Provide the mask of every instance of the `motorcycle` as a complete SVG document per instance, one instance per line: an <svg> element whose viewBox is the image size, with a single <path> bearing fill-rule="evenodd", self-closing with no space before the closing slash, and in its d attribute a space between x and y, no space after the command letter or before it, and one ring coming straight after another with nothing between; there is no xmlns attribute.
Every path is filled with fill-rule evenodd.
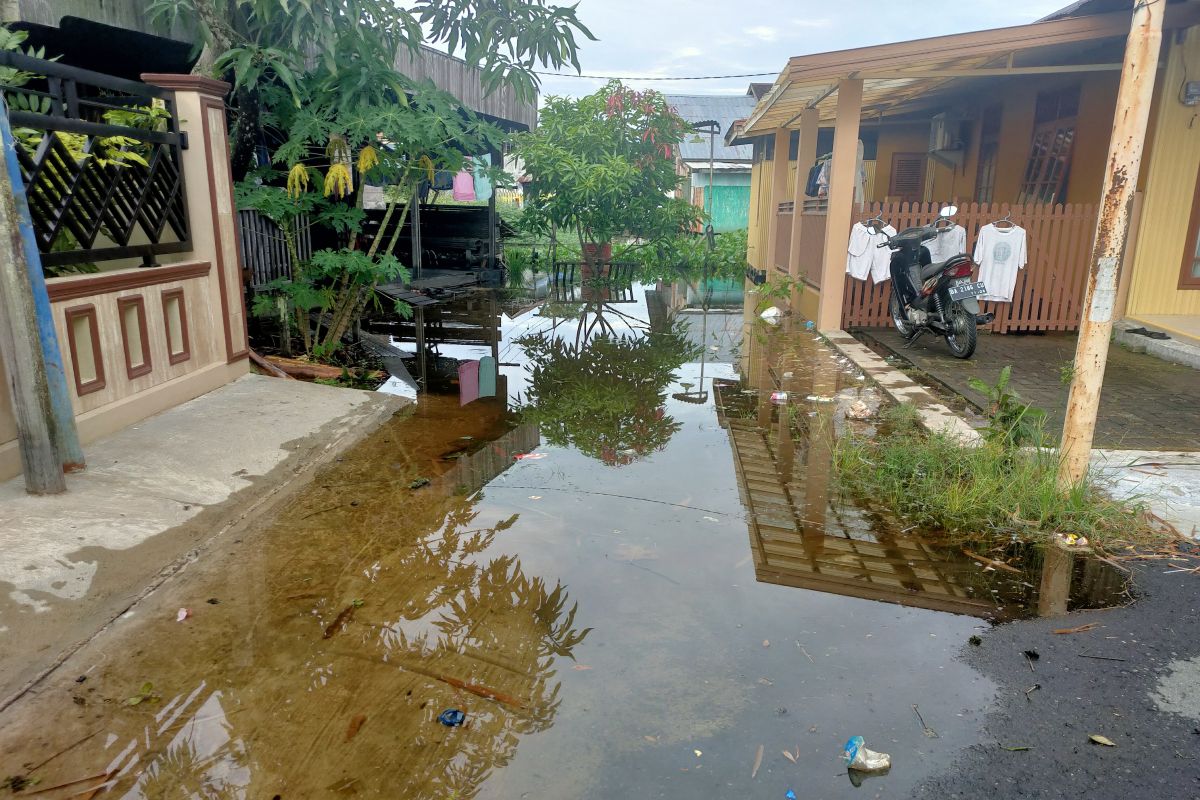
<svg viewBox="0 0 1200 800"><path fill-rule="evenodd" d="M924 243L937 237L941 228L952 223L950 219L958 210L955 206L947 206L940 211L938 220L929 225L905 229L876 246L891 248L890 270L892 285L889 312L896 329L911 346L926 331L944 337L952 355L962 359L971 358L977 346L977 327L991 323L995 314L982 314L977 298L987 293L984 283L971 279L976 264L964 253L934 264ZM877 219L870 222L867 227L874 234L884 233L884 222Z"/></svg>

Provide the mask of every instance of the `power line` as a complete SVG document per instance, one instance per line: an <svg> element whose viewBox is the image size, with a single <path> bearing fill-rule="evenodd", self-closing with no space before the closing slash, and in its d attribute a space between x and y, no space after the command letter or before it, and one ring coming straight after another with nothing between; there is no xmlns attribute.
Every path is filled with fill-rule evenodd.
<svg viewBox="0 0 1200 800"><path fill-rule="evenodd" d="M590 75L570 73L534 71L535 74L546 76L606 80L651 81L684 81L715 80L741 78L766 77L778 77L778 71L770 72L721 75L699 76L667 77L653 76L654 77Z"/></svg>

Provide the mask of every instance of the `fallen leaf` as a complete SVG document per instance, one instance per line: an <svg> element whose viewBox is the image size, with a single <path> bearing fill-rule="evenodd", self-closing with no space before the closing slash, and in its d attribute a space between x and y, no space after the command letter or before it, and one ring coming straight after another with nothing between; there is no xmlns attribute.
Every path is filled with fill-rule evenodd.
<svg viewBox="0 0 1200 800"><path fill-rule="evenodd" d="M1094 734L1089 736L1089 739L1094 743L1110 747L1115 747L1116 745L1113 741L1102 735Z"/></svg>
<svg viewBox="0 0 1200 800"><path fill-rule="evenodd" d="M1053 630L1053 634L1074 634L1089 631L1097 627L1097 623L1088 623L1076 627L1057 629Z"/></svg>
<svg viewBox="0 0 1200 800"><path fill-rule="evenodd" d="M759 684L767 686L772 686L773 682L765 677L759 679L758 682Z"/></svg>
<svg viewBox="0 0 1200 800"><path fill-rule="evenodd" d="M793 763L796 763L796 758L791 752L784 750L782 752L783 756Z"/></svg>
<svg viewBox="0 0 1200 800"><path fill-rule="evenodd" d="M1005 746L1001 745L1001 748L1007 751L1018 752L1025 751L1029 751L1031 748L1027 746Z"/></svg>
<svg viewBox="0 0 1200 800"><path fill-rule="evenodd" d="M358 714L351 719L346 732L345 739L348 742L355 737L366 720L366 714Z"/></svg>
<svg viewBox="0 0 1200 800"><path fill-rule="evenodd" d="M581 664L577 664L572 667L573 670L578 671L585 671L593 669L593 667L589 665Z"/></svg>
<svg viewBox="0 0 1200 800"><path fill-rule="evenodd" d="M658 741L658 737L649 735L644 735L643 738L648 742L655 743Z"/></svg>
<svg viewBox="0 0 1200 800"><path fill-rule="evenodd" d="M191 613L190 609L186 608L180 608L177 613L176 622L182 622L190 617Z"/></svg>
<svg viewBox="0 0 1200 800"><path fill-rule="evenodd" d="M1038 660L1040 658L1040 654L1034 650L1026 650L1022 652L1029 660L1034 661Z"/></svg>
<svg viewBox="0 0 1200 800"><path fill-rule="evenodd" d="M769 640L763 640L763 644L762 642L764 648L769 648L770 644Z"/></svg>
<svg viewBox="0 0 1200 800"><path fill-rule="evenodd" d="M760 744L757 749L751 775L752 780L755 778L761 766L764 752L764 745Z"/></svg>

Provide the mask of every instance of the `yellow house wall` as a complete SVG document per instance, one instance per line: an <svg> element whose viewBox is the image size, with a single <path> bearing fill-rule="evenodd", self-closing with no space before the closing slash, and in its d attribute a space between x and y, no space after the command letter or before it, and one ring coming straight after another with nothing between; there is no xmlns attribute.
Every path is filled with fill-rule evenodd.
<svg viewBox="0 0 1200 800"><path fill-rule="evenodd" d="M1153 125L1152 140L1148 142L1149 163L1143 165L1144 197L1126 314L1200 314L1200 290L1179 289L1178 284L1185 250L1189 216L1196 199L1194 195L1200 162L1200 108L1183 106L1173 97L1184 78L1185 64L1200 65L1200 27L1189 28L1184 42L1171 41Z"/></svg>
<svg viewBox="0 0 1200 800"><path fill-rule="evenodd" d="M884 125L879 133L873 191L870 199L876 201L886 200L891 177L893 155L897 153L921 153L927 150L929 139L929 124L925 122Z"/></svg>
<svg viewBox="0 0 1200 800"><path fill-rule="evenodd" d="M766 253L764 240L769 229L769 218L768 213L771 200L771 191L770 182L772 162L760 159L753 164L751 174L751 186L750 209L748 228L748 262L757 269L765 268L760 261L761 256Z"/></svg>

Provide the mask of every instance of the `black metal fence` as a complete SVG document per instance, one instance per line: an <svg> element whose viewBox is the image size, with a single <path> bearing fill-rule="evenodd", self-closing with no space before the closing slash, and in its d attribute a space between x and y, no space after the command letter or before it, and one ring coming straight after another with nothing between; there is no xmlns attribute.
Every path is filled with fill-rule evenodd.
<svg viewBox="0 0 1200 800"><path fill-rule="evenodd" d="M189 251L190 235L181 154L187 143L180 131L174 92L138 82L117 78L11 52L0 52L0 64L29 74L20 86L0 86L8 104L9 120L20 143L17 149L43 265L53 267L141 256L146 265L154 264L154 255Z"/></svg>

